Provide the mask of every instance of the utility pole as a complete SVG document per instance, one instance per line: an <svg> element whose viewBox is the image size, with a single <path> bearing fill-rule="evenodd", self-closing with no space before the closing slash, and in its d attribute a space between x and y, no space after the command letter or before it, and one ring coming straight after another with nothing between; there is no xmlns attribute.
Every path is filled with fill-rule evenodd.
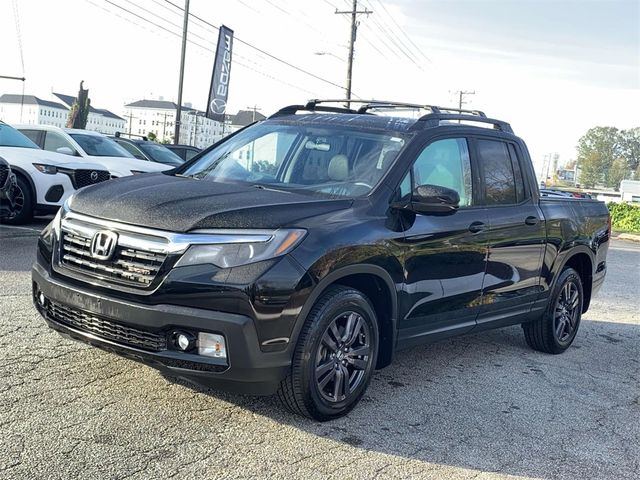
<svg viewBox="0 0 640 480"><path fill-rule="evenodd" d="M163 136L162 138L164 142L164 140L166 136L166 119L168 114L165 111L164 115L163 124ZM175 141L174 143L176 143Z"/></svg>
<svg viewBox="0 0 640 480"><path fill-rule="evenodd" d="M128 131L129 137L130 138L131 138L132 130L132 121L134 118L136 119L139 117L134 117L130 110L128 115L124 114L125 118L128 118L129 128L129 133Z"/></svg>
<svg viewBox="0 0 640 480"><path fill-rule="evenodd" d="M468 102L464 101L464 96L469 95L475 95L476 91L466 91L460 90L456 92L455 92L458 96L458 107L461 111L463 105L467 103ZM461 123L460 119L459 121L458 119L458 123Z"/></svg>
<svg viewBox="0 0 640 480"><path fill-rule="evenodd" d="M350 36L349 51L347 71L346 99L351 101L352 91L352 75L354 51L354 44L356 39L358 23L357 20L357 14L363 14L368 15L374 12L367 9L360 11L357 10L357 0L353 0L352 6L352 10L348 11L338 11L336 8L335 14L346 14L351 15L351 21ZM350 102L347 100L346 106L350 108Z"/></svg>
<svg viewBox="0 0 640 480"><path fill-rule="evenodd" d="M253 115L252 120L254 123L256 120L256 112L261 109L261 107L257 107L257 105L252 106L254 107L249 106L247 107L246 108L253 111Z"/></svg>
<svg viewBox="0 0 640 480"><path fill-rule="evenodd" d="M179 143L180 128L182 108L182 100L183 86L184 72L186 48L189 11L189 0L185 0L184 16L182 37L181 58L180 64L179 83L177 105L175 128L174 145Z"/></svg>
<svg viewBox="0 0 640 480"><path fill-rule="evenodd" d="M458 91L459 99L458 104L459 109L462 109L462 106L466 103L463 99L465 95L475 95L476 92L474 91Z"/></svg>

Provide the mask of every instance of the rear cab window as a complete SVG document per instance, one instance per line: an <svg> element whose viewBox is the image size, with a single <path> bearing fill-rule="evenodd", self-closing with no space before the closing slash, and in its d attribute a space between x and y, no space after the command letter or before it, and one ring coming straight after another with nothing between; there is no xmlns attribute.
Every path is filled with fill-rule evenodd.
<svg viewBox="0 0 640 480"><path fill-rule="evenodd" d="M525 200L526 194L523 175L514 146L501 140L478 139L475 142L478 161L480 168L480 179L484 189L484 195L483 204L488 205L513 205L518 204Z"/></svg>

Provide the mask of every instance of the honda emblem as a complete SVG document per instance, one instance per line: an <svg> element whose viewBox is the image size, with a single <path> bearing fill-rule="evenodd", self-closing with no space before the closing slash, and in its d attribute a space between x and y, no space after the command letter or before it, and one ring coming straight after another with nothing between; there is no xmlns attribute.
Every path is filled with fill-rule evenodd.
<svg viewBox="0 0 640 480"><path fill-rule="evenodd" d="M112 256L116 248L118 237L117 233L107 230L103 230L95 233L92 239L90 248L91 256L96 259L101 260L109 260Z"/></svg>

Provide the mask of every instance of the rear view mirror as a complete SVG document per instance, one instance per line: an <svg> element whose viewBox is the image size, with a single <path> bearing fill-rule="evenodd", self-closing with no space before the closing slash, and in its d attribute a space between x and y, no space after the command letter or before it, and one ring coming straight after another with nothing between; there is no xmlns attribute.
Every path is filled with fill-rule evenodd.
<svg viewBox="0 0 640 480"><path fill-rule="evenodd" d="M61 154L70 155L75 155L75 152L69 147L64 146L56 149L56 152Z"/></svg>
<svg viewBox="0 0 640 480"><path fill-rule="evenodd" d="M459 195L456 191L446 187L435 185L428 185L421 185L416 187L412 195L409 209L419 214L442 213L451 213L458 209L460 200Z"/></svg>
<svg viewBox="0 0 640 480"><path fill-rule="evenodd" d="M305 145L305 149L309 150L328 151L331 149L331 145L327 143L322 143L322 142L318 140L316 141L307 141Z"/></svg>

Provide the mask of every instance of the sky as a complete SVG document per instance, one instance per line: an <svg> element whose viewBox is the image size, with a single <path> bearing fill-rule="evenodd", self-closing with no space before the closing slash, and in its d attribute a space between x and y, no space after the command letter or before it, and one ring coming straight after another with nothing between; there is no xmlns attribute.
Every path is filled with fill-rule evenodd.
<svg viewBox="0 0 640 480"><path fill-rule="evenodd" d="M458 103L457 90L476 92L465 97L465 107L483 110L490 116L509 121L517 134L526 140L538 170L546 153L558 152L561 163L575 157L575 147L581 135L593 126L640 127L640 0L359 0L359 8L374 12L360 15L354 62L353 91L357 97L453 106ZM177 100L182 18L183 0L0 0L0 75L26 76L25 93L48 99L53 91L76 95L80 79L89 90L92 105L122 114L124 104L141 98ZM217 35L214 26L225 24L236 33L230 83L229 112L255 107L266 115L285 105L304 102L310 98L343 98L346 78L346 62L350 25L348 16L334 13L350 9L350 0L191 0L191 12L203 20L190 17L185 72L183 102L204 110L207 99ZM0 93L21 93L22 83L0 79ZM277 57L311 74L301 72L273 58Z"/></svg>

